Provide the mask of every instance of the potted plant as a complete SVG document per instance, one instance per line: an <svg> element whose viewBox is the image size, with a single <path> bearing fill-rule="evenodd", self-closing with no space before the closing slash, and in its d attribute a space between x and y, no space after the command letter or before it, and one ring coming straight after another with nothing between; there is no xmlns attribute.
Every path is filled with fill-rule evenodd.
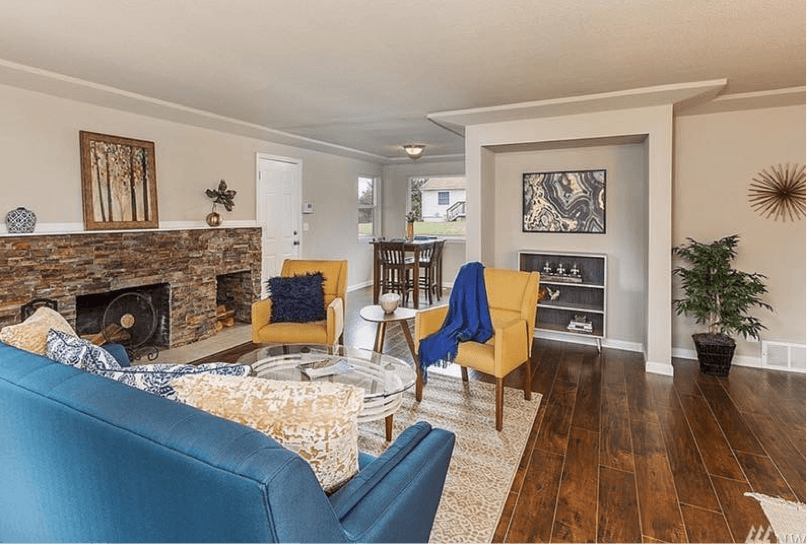
<svg viewBox="0 0 807 544"><path fill-rule="evenodd" d="M237 193L235 190L228 190L226 182L221 179L217 189L206 189L205 195L213 201L212 210L206 217L206 221L209 226L215 227L221 225L221 217L216 211L216 204L223 205L227 211L232 211L234 204L234 198Z"/></svg>
<svg viewBox="0 0 807 544"><path fill-rule="evenodd" d="M758 339L760 330L766 328L757 318L747 314L752 307L759 306L772 311L772 307L759 298L768 291L762 280L766 278L763 274L742 272L733 268L732 263L736 256L736 247L739 241L737 234L706 244L687 237L687 243L673 249L674 253L692 266L688 268L681 266L673 269L673 274L680 277L684 298L674 300L677 315L683 314L694 317L697 323L708 323L708 333L699 333L691 335L695 344L701 371L708 375L723 376L728 375L736 344L731 335L741 334L745 337Z"/></svg>
<svg viewBox="0 0 807 544"><path fill-rule="evenodd" d="M407 240L412 241L414 237L414 224L418 218L418 214L414 211L410 211L405 214L406 226L406 234Z"/></svg>

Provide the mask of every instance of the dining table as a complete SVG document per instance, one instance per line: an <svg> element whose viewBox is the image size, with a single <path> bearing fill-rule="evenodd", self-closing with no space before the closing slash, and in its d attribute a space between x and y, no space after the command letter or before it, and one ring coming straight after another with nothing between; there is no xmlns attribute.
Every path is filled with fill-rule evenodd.
<svg viewBox="0 0 807 544"><path fill-rule="evenodd" d="M378 305L382 273L382 264L379 253L379 246L381 242L402 242L404 245L404 251L413 254L413 288L412 292L414 309L419 309L419 281L418 281L420 270L420 254L423 249L430 247L441 239L435 238L416 239L411 240L401 239L375 239L371 242L374 246L373 253L373 303ZM437 276L442 280L442 256L438 265L438 272Z"/></svg>

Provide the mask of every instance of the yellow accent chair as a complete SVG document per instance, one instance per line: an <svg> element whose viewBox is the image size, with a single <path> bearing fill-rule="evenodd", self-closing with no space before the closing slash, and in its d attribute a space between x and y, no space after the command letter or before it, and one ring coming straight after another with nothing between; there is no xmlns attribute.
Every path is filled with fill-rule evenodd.
<svg viewBox="0 0 807 544"><path fill-rule="evenodd" d="M327 316L325 320L301 323L291 322L271 323L272 299L268 298L252 304L252 343L314 343L330 345L337 343L343 344L345 313L347 272L348 264L346 260L300 260L286 259L283 264L281 276L288 277L310 273L322 272L323 278L324 302Z"/></svg>
<svg viewBox="0 0 807 544"><path fill-rule="evenodd" d="M495 425L497 430L502 430L503 414L503 380L511 372L524 364L523 388L525 400L530 400L532 375L531 356L539 290L540 273L486 268L484 274L488 302L494 333L490 340L483 344L471 341L461 342L454 362L462 366L463 381L468 381L467 367L495 377L496 399ZM420 311L415 318L415 341L417 350L422 339L440 329L448 311L448 306L442 306Z"/></svg>

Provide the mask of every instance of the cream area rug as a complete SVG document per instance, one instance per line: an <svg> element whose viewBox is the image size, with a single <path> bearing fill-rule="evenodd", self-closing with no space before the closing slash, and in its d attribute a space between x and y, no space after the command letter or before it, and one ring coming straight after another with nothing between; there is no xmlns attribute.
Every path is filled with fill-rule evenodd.
<svg viewBox="0 0 807 544"><path fill-rule="evenodd" d="M476 381L465 383L458 378L430 370L428 382L423 391L423 399L419 404L414 398L414 391L406 391L402 407L394 415L394 437L398 436L405 428L421 420L455 433L456 443L450 464L445 486L430 537L430 542L450 543L455 542L491 542L525 447L541 400L541 395L533 392L531 401L524 400L523 391L504 387L503 431L495 431L495 391L493 385ZM359 425L359 450L378 456L389 445L385 442L383 420Z"/></svg>
<svg viewBox="0 0 807 544"><path fill-rule="evenodd" d="M806 521L805 512L805 505L800 503L787 501L783 499L756 493L745 493L745 495L756 499L762 508L779 543L780 542L805 542ZM749 541L756 539L749 533Z"/></svg>

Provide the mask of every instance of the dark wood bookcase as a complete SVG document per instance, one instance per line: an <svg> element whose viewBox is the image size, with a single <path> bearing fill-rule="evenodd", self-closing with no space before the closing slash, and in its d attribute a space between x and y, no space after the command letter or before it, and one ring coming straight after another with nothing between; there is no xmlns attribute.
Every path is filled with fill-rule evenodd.
<svg viewBox="0 0 807 544"><path fill-rule="evenodd" d="M549 295L538 303L536 325L537 329L568 335L591 337L595 339L599 350L606 333L607 299L607 255L601 254L553 252L521 251L519 255L519 269L525 271L537 271L541 273L540 285L556 295L554 300ZM569 325L576 318L584 318L592 326L591 333L569 329ZM579 278L572 277L569 272L575 266L579 271ZM566 271L564 275L556 274L560 267ZM551 268L552 274L544 273Z"/></svg>

